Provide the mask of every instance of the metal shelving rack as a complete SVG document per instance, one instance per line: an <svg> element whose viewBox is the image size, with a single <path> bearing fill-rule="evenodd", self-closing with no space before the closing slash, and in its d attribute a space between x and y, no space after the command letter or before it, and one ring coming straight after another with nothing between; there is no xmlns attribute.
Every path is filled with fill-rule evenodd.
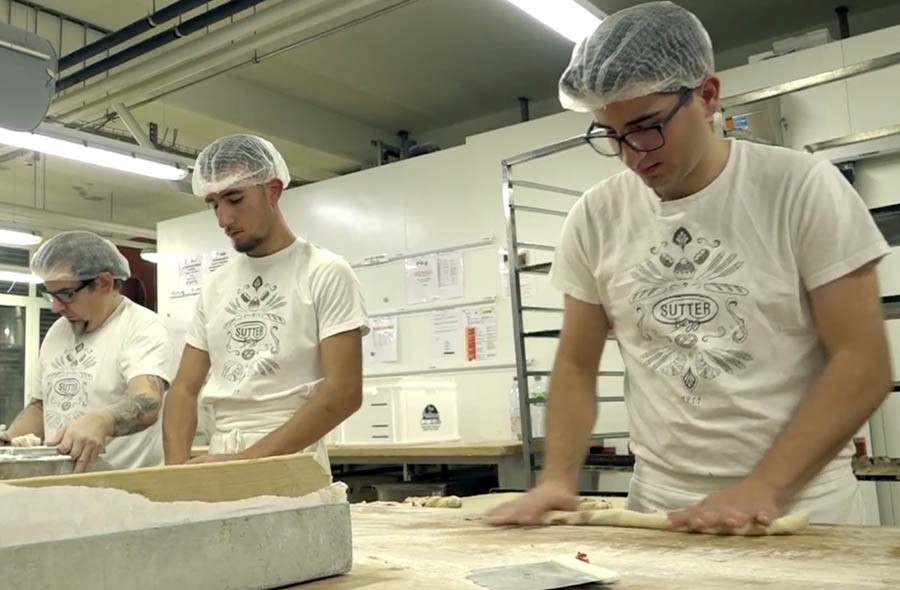
<svg viewBox="0 0 900 590"><path fill-rule="evenodd" d="M529 387L529 377L550 376L550 370L536 370L528 368L527 343L535 339L559 339L560 329L525 331L525 315L533 313L557 313L562 316L563 309L559 307L529 306L523 303L521 289L521 276L528 274L547 275L552 265L548 262L520 266L520 254L522 250L554 252L555 245L519 241L517 230L517 212L566 218L568 211L521 204L516 203L516 189L528 189L572 197L580 197L582 192L563 187L517 179L513 175L514 167L585 145L584 136L578 136L506 159L502 163L502 190L507 228L508 246L507 262L509 271L510 291L515 347L516 367L521 420L523 460L527 472L524 479L529 487L533 486L540 453L539 438L534 438L531 416L531 406L544 401L532 396ZM629 432L605 432L594 435L594 440L625 438L629 437ZM604 467L606 463L602 457L589 457L585 466L586 470L596 470ZM597 396L598 403L621 402L625 399L620 396ZM621 371L600 371L597 376L625 376Z"/></svg>

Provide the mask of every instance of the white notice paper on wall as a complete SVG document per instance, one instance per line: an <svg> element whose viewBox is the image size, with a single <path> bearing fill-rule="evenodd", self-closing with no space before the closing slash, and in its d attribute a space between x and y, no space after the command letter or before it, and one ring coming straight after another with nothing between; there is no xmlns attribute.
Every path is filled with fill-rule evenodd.
<svg viewBox="0 0 900 590"><path fill-rule="evenodd" d="M424 256L407 258L405 260L407 302L411 304L429 302L438 298L438 258L436 253Z"/></svg>
<svg viewBox="0 0 900 590"><path fill-rule="evenodd" d="M442 253L438 255L438 276L439 296L443 299L459 298L464 296L463 263L463 257L461 252L457 251Z"/></svg>
<svg viewBox="0 0 900 590"><path fill-rule="evenodd" d="M370 363L391 363L396 362L398 357L397 322L397 316L385 316L370 319L370 332L363 340L363 349L365 360Z"/></svg>
<svg viewBox="0 0 900 590"><path fill-rule="evenodd" d="M207 275L211 274L223 266L229 261L229 256L227 252L219 251L214 251L205 256L205 271Z"/></svg>
<svg viewBox="0 0 900 590"><path fill-rule="evenodd" d="M493 306L486 307L472 308L464 310L465 320L465 330L467 361L475 361L493 359L497 358L497 325L495 311Z"/></svg>
<svg viewBox="0 0 900 590"><path fill-rule="evenodd" d="M176 282L176 286L171 293L171 298L178 298L194 296L199 294L202 285L203 263L202 256L201 255L184 258L178 261L178 274Z"/></svg>
<svg viewBox="0 0 900 590"><path fill-rule="evenodd" d="M464 337L463 326L463 317L459 310L440 310L432 313L432 335L434 356L438 358L454 358L459 356L461 351Z"/></svg>

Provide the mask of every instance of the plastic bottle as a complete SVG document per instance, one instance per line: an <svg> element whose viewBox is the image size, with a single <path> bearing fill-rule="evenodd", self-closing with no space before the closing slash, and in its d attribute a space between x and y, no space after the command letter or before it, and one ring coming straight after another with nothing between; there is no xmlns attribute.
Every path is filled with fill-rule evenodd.
<svg viewBox="0 0 900 590"><path fill-rule="evenodd" d="M542 438L546 436L546 395L547 391L545 385L541 376L536 376L530 394L535 403L531 404L532 430L532 436L535 438Z"/></svg>
<svg viewBox="0 0 900 590"><path fill-rule="evenodd" d="M522 433L521 422L521 413L517 377L513 377L513 379L509 394L509 407L511 431L517 439L521 440Z"/></svg>

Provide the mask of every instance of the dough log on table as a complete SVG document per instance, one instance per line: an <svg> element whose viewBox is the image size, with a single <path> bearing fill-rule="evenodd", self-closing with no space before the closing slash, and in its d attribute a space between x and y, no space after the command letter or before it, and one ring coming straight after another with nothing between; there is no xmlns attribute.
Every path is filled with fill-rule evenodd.
<svg viewBox="0 0 900 590"><path fill-rule="evenodd" d="M462 500L456 496L431 496L429 497L410 497L403 501L404 504L410 504L417 507L440 508L460 508L462 505Z"/></svg>
<svg viewBox="0 0 900 590"><path fill-rule="evenodd" d="M544 525L563 525L606 526L653 529L660 530L669 530L668 517L666 513L644 513L620 509L602 509L598 510L580 510L576 512L551 512L544 519ZM748 536L759 536L792 534L806 528L809 522L809 515L805 511L788 515L778 519L767 527L757 526L751 526L728 534ZM705 534L724 534L716 530L706 530L698 532Z"/></svg>
<svg viewBox="0 0 900 590"><path fill-rule="evenodd" d="M612 505L609 501L599 498L595 499L589 498L580 498L577 510L580 512L584 511L599 510L605 510L612 509Z"/></svg>

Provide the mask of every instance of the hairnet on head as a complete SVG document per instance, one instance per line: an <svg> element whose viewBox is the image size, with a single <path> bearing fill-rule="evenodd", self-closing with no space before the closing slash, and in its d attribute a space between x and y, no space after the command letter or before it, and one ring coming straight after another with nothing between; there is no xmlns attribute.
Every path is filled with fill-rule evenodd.
<svg viewBox="0 0 900 590"><path fill-rule="evenodd" d="M236 134L220 138L209 145L197 156L192 178L192 188L195 195L202 197L228 189L264 184L276 178L282 181L283 186L287 187L290 181L290 174L284 159L271 142L260 137L247 134Z"/></svg>
<svg viewBox="0 0 900 590"><path fill-rule="evenodd" d="M586 112L602 109L612 103L658 93L675 92L683 88L696 88L714 69L713 47L709 36L698 17L670 1L645 3L615 13L603 20L591 35L576 45L569 65L559 81L560 102L564 108L575 111Z"/></svg>
<svg viewBox="0 0 900 590"><path fill-rule="evenodd" d="M131 276L130 266L127 260L119 251L113 243L93 233L85 231L67 231L55 235L42 244L32 257L30 266L33 273L45 281L83 281L93 279L106 272L110 273L114 278L124 280Z"/></svg>

